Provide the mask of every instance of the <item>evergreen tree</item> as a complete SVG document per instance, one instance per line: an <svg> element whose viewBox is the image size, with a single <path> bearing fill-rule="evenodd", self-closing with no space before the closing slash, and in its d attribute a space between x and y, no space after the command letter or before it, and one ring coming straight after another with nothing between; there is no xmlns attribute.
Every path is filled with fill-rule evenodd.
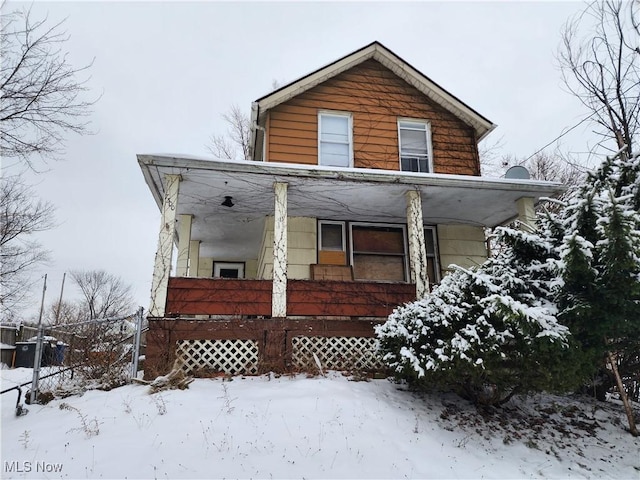
<svg viewBox="0 0 640 480"><path fill-rule="evenodd" d="M592 372L607 376L611 370L605 366L609 353L615 354L618 358L620 372L624 376L637 379L640 372L637 359L640 354L640 213L640 189L638 185L640 165L637 157L627 158L622 154L607 159L597 171L590 175L589 180L570 197L560 219L566 233L558 242L561 260L559 273L564 285L558 296L559 320L569 328L591 361ZM602 399L607 386L606 382L597 395Z"/></svg>
<svg viewBox="0 0 640 480"><path fill-rule="evenodd" d="M545 390L566 390L580 382L578 350L570 348L571 340L568 329L557 322L554 300L558 286L555 275L557 265L553 245L539 235L508 228L498 229L499 239L504 245L499 254L474 270L457 268L440 283L429 297L396 309L385 324L376 329L385 362L402 378L417 386L430 385L454 390L478 403L499 404L515 393Z"/></svg>

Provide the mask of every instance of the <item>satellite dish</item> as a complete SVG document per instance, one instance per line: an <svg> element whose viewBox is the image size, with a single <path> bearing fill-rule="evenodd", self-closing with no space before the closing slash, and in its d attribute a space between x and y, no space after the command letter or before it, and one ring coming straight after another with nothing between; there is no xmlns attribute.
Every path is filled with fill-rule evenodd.
<svg viewBox="0 0 640 480"><path fill-rule="evenodd" d="M508 169L505 174L505 178L510 179L519 179L526 180L530 179L530 175L528 171L525 167L521 166L513 166Z"/></svg>

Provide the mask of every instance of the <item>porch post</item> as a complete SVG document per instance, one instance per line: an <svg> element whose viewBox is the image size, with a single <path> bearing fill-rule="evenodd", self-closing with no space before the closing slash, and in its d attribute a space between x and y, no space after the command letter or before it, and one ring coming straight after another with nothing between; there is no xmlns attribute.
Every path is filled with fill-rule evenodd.
<svg viewBox="0 0 640 480"><path fill-rule="evenodd" d="M526 225L531 229L535 228L536 222L536 214L535 210L534 199L530 197L520 197L516 202L518 213L518 219L522 224Z"/></svg>
<svg viewBox="0 0 640 480"><path fill-rule="evenodd" d="M187 275L191 277L199 277L199 265L200 257L199 253L200 247L200 240L193 240L189 242L189 265Z"/></svg>
<svg viewBox="0 0 640 480"><path fill-rule="evenodd" d="M427 261L424 232L421 196L418 190L406 191L409 254L411 281L416 284L416 299L424 298L429 291L429 281L427 273Z"/></svg>
<svg viewBox="0 0 640 480"><path fill-rule="evenodd" d="M176 276L187 276L189 261L191 234L192 220L193 216L188 214L179 214L178 229L178 252L176 270Z"/></svg>
<svg viewBox="0 0 640 480"><path fill-rule="evenodd" d="M179 185L181 179L181 175L165 175L164 179L165 183L165 195L163 201L161 216L161 223L158 241L158 246L155 258L154 270L152 282L151 297L151 304L149 310L150 316L159 317L163 316L165 312L167 294L168 282L171 270L172 256L172 252L176 228L176 216Z"/></svg>
<svg viewBox="0 0 640 480"><path fill-rule="evenodd" d="M286 317L287 309L287 210L287 183L274 182L275 200L274 224L273 264L272 311L272 317L277 318L282 317Z"/></svg>

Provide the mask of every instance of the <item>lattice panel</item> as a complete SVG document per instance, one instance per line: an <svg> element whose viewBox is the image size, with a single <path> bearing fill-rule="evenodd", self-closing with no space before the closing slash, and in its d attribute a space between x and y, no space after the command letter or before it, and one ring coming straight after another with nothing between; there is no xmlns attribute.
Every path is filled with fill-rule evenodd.
<svg viewBox="0 0 640 480"><path fill-rule="evenodd" d="M179 340L177 343L176 354L183 362L183 368L187 373L203 369L224 372L231 375L236 374L258 374L258 347L257 342L250 340Z"/></svg>
<svg viewBox="0 0 640 480"><path fill-rule="evenodd" d="M313 354L315 353L324 369L341 370L355 370L378 369L384 367L379 357L375 354L376 346L376 339L367 337L317 337L297 336L292 338L292 359L295 367L302 369L316 368Z"/></svg>

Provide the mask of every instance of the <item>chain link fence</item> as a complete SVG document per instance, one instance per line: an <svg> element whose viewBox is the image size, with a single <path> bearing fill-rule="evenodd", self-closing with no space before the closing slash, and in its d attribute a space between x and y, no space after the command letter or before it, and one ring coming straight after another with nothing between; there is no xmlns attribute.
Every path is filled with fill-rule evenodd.
<svg viewBox="0 0 640 480"><path fill-rule="evenodd" d="M13 367L34 368L32 381L13 388L19 390L18 408L23 386L26 390L25 397L26 403L45 403L56 397L63 397L89 389L97 388L108 390L127 383L138 374L144 321L144 313L142 308L128 316L56 325L44 325L38 328L30 327L22 327L22 341L16 341L12 363Z"/></svg>

